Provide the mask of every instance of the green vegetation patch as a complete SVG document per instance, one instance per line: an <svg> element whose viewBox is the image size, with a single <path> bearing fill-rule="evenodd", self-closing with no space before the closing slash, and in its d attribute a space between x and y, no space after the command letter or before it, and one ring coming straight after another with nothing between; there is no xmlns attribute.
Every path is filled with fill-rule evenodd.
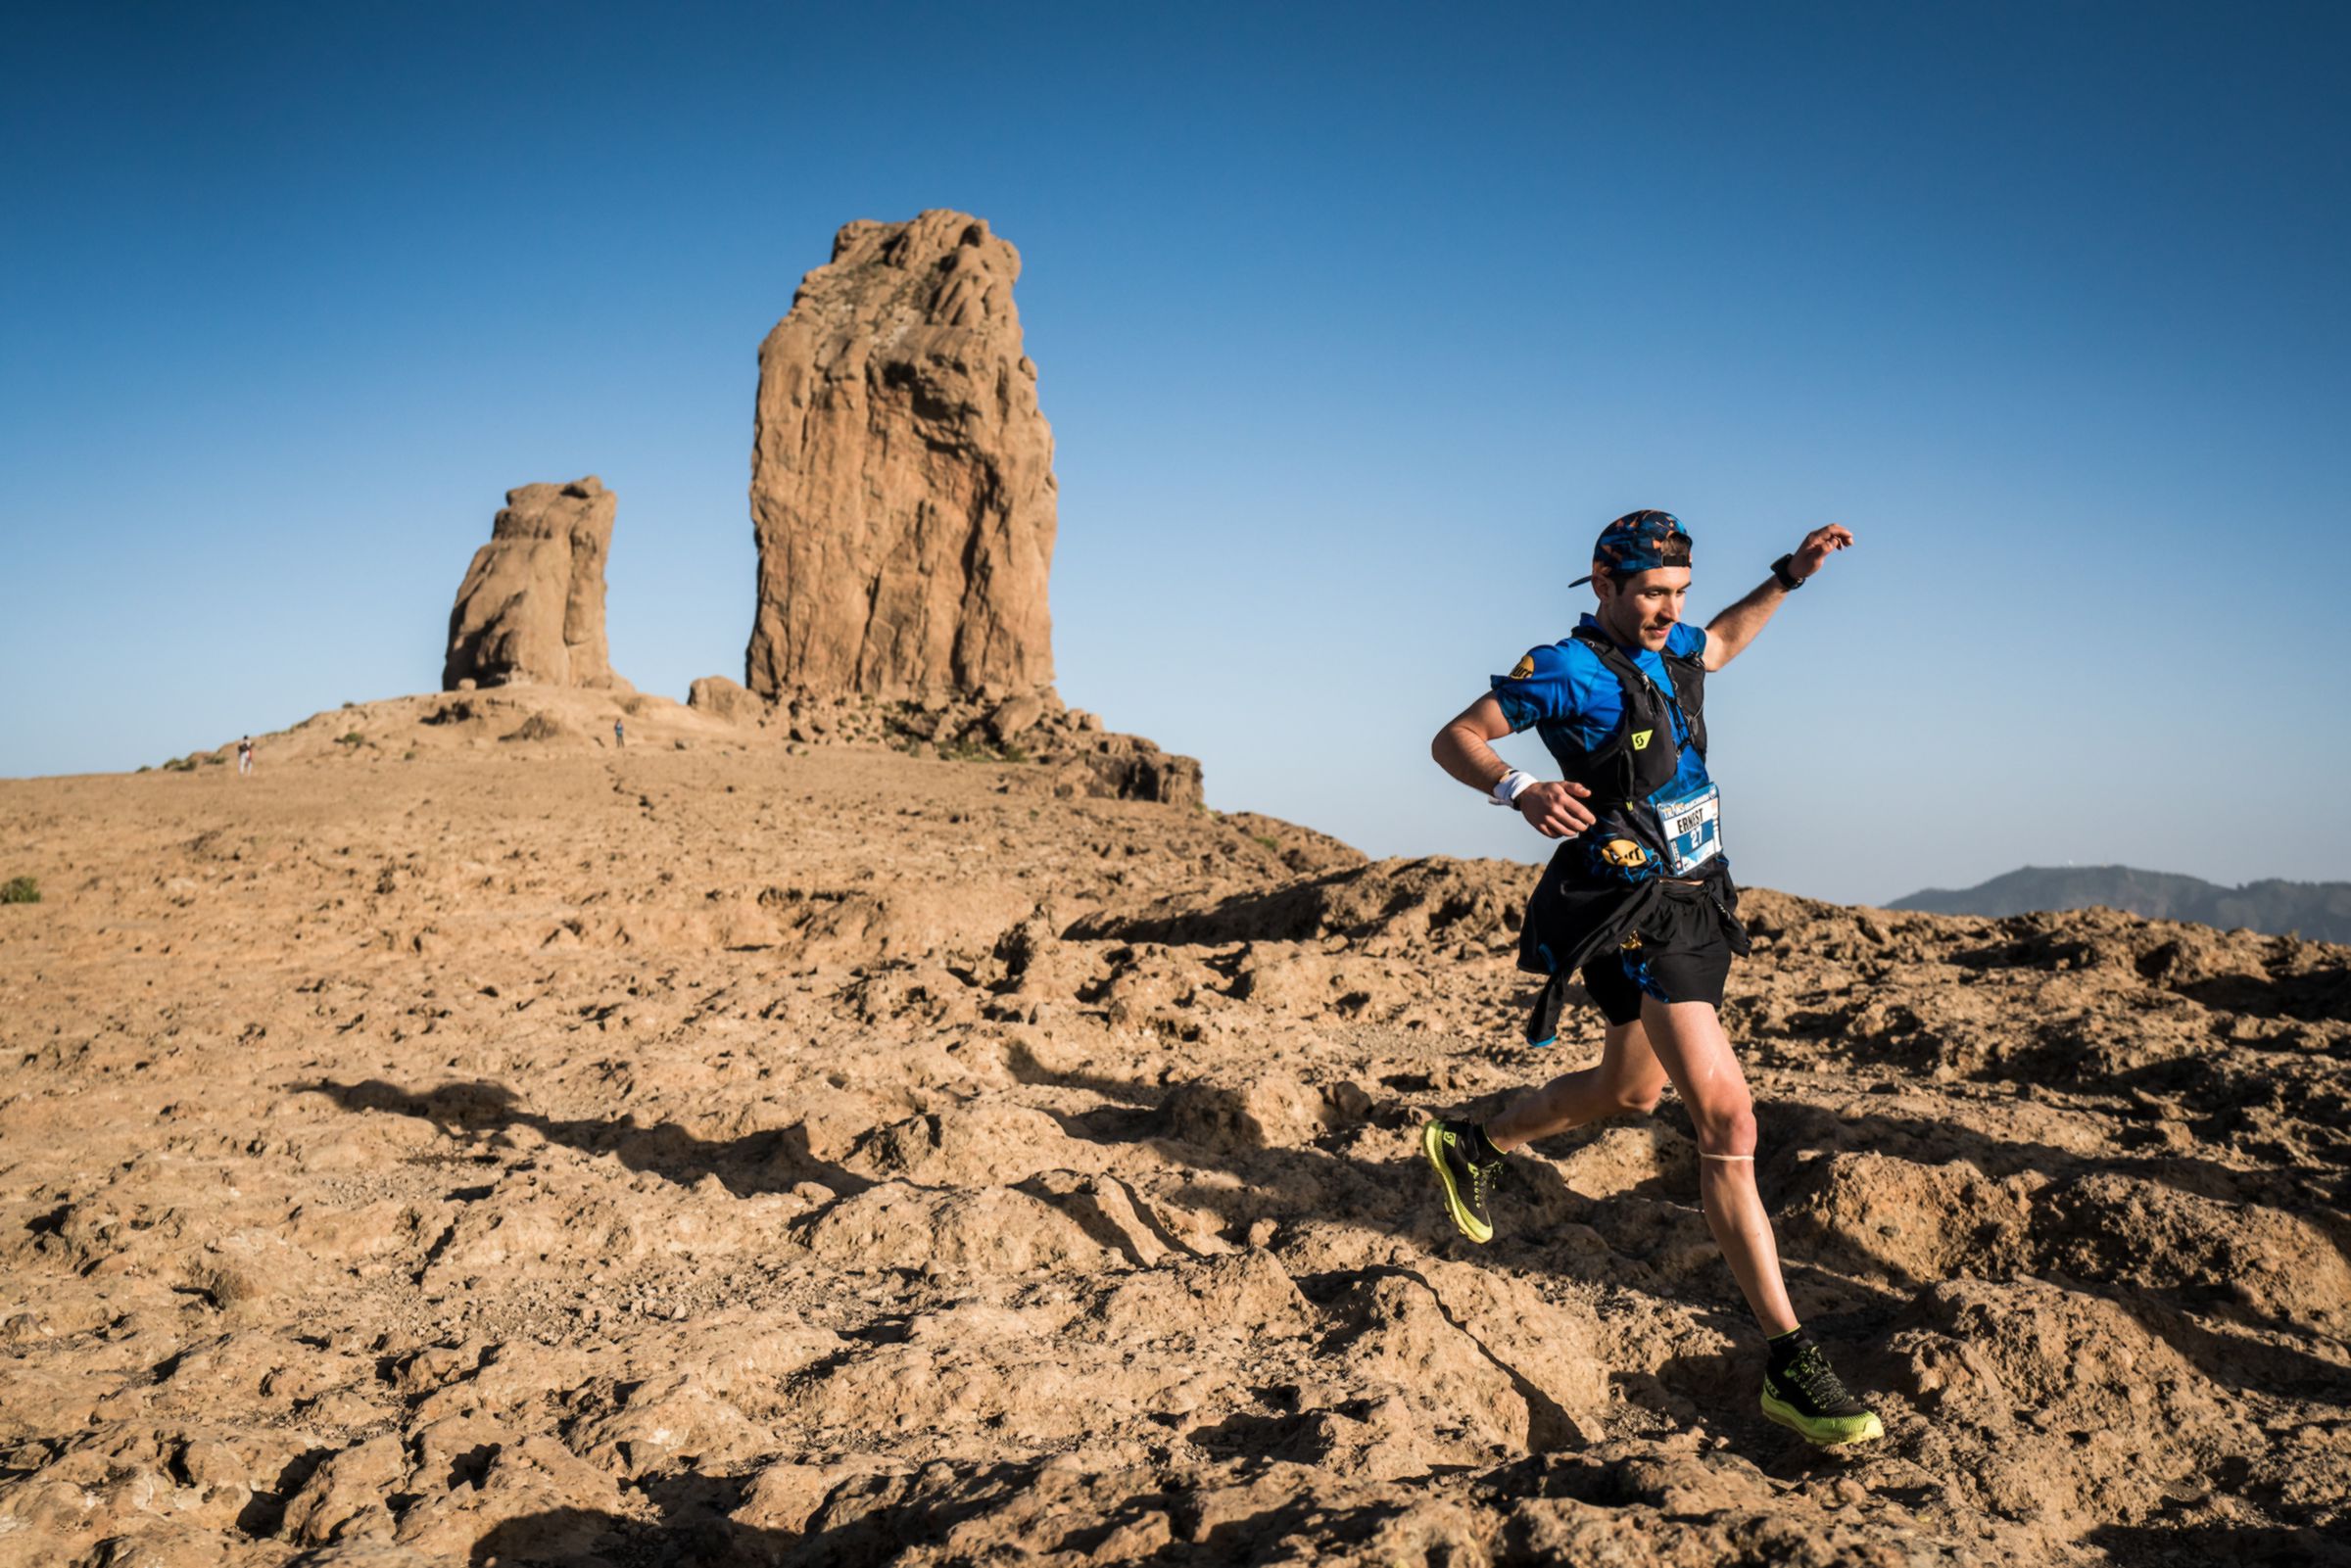
<svg viewBox="0 0 2351 1568"><path fill-rule="evenodd" d="M36 879L27 876L20 876L0 884L0 904L27 904L41 902L41 896Z"/></svg>
<svg viewBox="0 0 2351 1568"><path fill-rule="evenodd" d="M964 739L948 743L937 743L935 750L941 761L1026 763L1031 760L1030 753L1015 743L998 748L978 740Z"/></svg>
<svg viewBox="0 0 2351 1568"><path fill-rule="evenodd" d="M936 755L940 760L957 761L977 761L993 760L992 755L984 747L968 741L957 741L952 743L940 743L936 746Z"/></svg>

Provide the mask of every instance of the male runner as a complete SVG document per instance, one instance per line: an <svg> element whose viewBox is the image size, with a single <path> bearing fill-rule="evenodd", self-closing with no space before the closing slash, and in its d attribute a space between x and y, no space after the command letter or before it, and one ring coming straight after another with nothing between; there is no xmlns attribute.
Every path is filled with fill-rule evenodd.
<svg viewBox="0 0 2351 1568"><path fill-rule="evenodd" d="M1703 679L1739 655L1788 596L1854 539L1842 525L1819 528L1772 565L1770 578L1699 631L1680 619L1691 573L1691 538L1672 514L1643 509L1609 523L1594 546L1591 582L1599 603L1566 640L1531 650L1436 736L1431 751L1446 773L1518 812L1544 835L1562 840L1531 898L1521 933L1520 967L1550 976L1527 1038L1549 1044L1575 971L1607 1020L1600 1063L1525 1093L1485 1124L1431 1120L1421 1138L1456 1224L1476 1243L1493 1236L1487 1199L1507 1152L1604 1116L1652 1112L1669 1079L1690 1111L1700 1148L1702 1201L1709 1227L1769 1344L1760 1403L1766 1416L1824 1446L1881 1437L1880 1418L1846 1392L1820 1348L1801 1332L1784 1285L1771 1227L1752 1175L1756 1134L1750 1090L1716 1015L1732 956L1749 951L1723 848L1718 794L1704 767ZM1543 783L1503 763L1489 742L1534 727L1566 778Z"/></svg>

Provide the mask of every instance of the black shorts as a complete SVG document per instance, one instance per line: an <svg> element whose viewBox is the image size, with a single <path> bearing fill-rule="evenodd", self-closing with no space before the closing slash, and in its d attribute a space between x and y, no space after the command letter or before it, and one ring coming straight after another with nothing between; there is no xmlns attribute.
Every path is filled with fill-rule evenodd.
<svg viewBox="0 0 2351 1568"><path fill-rule="evenodd" d="M1720 1007L1733 954L1722 912L1704 885L1666 880L1661 885L1662 896L1622 947L1587 962L1581 973L1587 990L1612 1025L1637 1021L1645 994L1667 1003L1702 1002Z"/></svg>
<svg viewBox="0 0 2351 1568"><path fill-rule="evenodd" d="M1585 990L1612 1025L1623 1025L1641 1017L1641 997L1655 997L1659 1002L1703 1002L1712 1006L1723 1005L1723 983L1730 978L1730 956L1748 949L1744 930L1733 944L1733 928L1706 886L1694 886L1686 881L1663 881L1658 899L1622 946L1585 963ZM1546 1046L1559 1036L1559 1018L1565 1010L1568 975L1554 973L1525 1023L1529 1046Z"/></svg>

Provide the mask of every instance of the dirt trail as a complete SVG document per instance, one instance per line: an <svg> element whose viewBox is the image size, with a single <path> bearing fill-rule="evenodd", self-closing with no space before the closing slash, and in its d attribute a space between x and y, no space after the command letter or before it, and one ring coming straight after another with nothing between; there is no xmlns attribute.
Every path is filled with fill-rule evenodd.
<svg viewBox="0 0 2351 1568"><path fill-rule="evenodd" d="M1030 768L785 742L667 706L632 716L624 751L600 712L554 713L541 739L502 740L520 712L431 726L432 698L349 709L264 744L260 770L0 783L0 878L34 876L44 899L0 913L0 1564L1129 1561L1787 1563L2346 1562L2351 1507L2351 952L2096 913L1990 922L1749 896L1759 942L1725 1009L1761 1102L1763 1181L1801 1309L1879 1402L1888 1439L1853 1454L1819 1454L1758 1416L1753 1335L1697 1212L1695 1153L1678 1108L1559 1137L1515 1163L1495 1246L1469 1248L1432 1207L1412 1133L1429 1112L1482 1107L1590 1052L1599 1019L1584 1007L1549 1051L1519 1045L1513 924L1532 871L1501 862L1375 862L1286 823L1052 793Z"/></svg>

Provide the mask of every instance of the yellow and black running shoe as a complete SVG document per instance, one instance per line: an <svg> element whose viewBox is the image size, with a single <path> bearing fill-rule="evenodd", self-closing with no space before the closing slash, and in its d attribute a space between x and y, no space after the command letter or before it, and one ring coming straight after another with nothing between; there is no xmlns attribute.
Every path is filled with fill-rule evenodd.
<svg viewBox="0 0 2351 1568"><path fill-rule="evenodd" d="M1424 1125L1421 1137L1423 1152L1439 1176L1450 1214L1457 1225L1471 1241L1482 1244L1492 1240L1494 1230L1489 1213L1489 1199L1494 1181L1503 1166L1499 1159L1480 1163L1472 1154L1472 1127L1466 1122L1433 1120Z"/></svg>
<svg viewBox="0 0 2351 1568"><path fill-rule="evenodd" d="M1875 1440L1884 1436L1881 1419L1847 1391L1818 1345L1805 1341L1780 1370L1765 1369L1761 1399L1761 1410L1769 1418L1820 1446L1835 1447Z"/></svg>

